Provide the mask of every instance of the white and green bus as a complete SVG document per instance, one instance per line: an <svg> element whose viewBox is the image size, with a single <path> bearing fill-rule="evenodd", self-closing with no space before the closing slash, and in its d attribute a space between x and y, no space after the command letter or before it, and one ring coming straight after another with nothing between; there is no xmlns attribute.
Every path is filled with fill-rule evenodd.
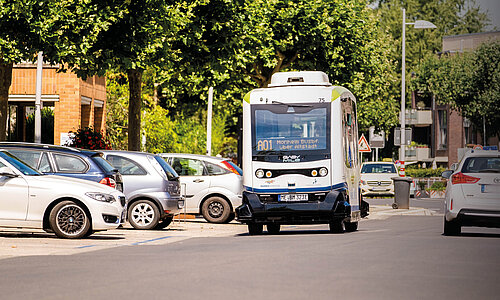
<svg viewBox="0 0 500 300"><path fill-rule="evenodd" d="M243 106L243 149L242 158L244 190L242 204L236 210L237 220L248 225L249 234L261 234L265 224L269 233L278 233L282 224L329 224L331 232L355 231L361 218L367 214L368 204L362 201L359 186L360 176L359 169L360 165L358 151L358 133L355 96L348 90L339 86L332 86L326 73L314 71L284 72L273 74L269 87L253 90L244 97Z"/></svg>

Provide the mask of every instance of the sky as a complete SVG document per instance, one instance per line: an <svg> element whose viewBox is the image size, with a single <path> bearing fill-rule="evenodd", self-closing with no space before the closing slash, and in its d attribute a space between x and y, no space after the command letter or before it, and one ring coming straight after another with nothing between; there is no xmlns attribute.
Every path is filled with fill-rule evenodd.
<svg viewBox="0 0 500 300"><path fill-rule="evenodd" d="M496 30L500 30L500 0L476 0L476 2L480 7L482 11L487 12L490 19L491 24L487 29L488 31L492 31L496 26Z"/></svg>

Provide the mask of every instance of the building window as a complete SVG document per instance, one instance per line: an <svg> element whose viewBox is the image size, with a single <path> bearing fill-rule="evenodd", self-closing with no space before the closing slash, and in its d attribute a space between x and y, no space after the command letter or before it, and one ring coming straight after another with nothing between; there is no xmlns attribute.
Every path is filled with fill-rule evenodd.
<svg viewBox="0 0 500 300"><path fill-rule="evenodd" d="M446 150L447 148L447 111L445 110L438 110L438 150Z"/></svg>
<svg viewBox="0 0 500 300"><path fill-rule="evenodd" d="M464 130L465 138L465 143L466 145L471 144L476 144L476 140L475 131L471 122L466 118L464 118L463 121Z"/></svg>

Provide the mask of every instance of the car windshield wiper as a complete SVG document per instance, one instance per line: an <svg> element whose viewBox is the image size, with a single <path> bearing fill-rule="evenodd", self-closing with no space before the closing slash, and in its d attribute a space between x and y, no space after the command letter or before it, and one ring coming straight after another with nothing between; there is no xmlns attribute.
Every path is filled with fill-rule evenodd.
<svg viewBox="0 0 500 300"><path fill-rule="evenodd" d="M273 101L270 103L274 104L285 105L289 107L313 107L312 105L308 105L296 104L289 104L277 101Z"/></svg>

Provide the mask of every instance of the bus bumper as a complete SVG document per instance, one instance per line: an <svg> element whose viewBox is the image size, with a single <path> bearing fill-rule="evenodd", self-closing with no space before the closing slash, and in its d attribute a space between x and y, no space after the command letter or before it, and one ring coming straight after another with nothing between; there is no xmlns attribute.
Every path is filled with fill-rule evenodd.
<svg viewBox="0 0 500 300"><path fill-rule="evenodd" d="M335 190L329 192L326 196L323 201L294 203L293 202L269 203L262 203L257 193L243 192L243 198L242 205L235 209L237 220L242 223L260 223L264 224L268 223L283 224L325 224L337 221L357 222L361 217L361 211L352 211L349 203L345 200L344 190Z"/></svg>

